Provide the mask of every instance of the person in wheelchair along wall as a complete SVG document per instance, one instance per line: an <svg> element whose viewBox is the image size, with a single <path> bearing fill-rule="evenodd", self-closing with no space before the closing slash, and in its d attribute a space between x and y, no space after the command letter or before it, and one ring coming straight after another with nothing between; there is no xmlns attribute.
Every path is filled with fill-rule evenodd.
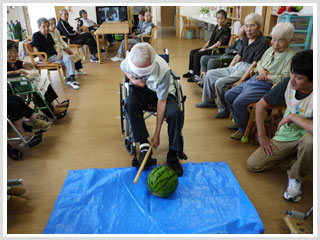
<svg viewBox="0 0 320 240"><path fill-rule="evenodd" d="M227 126L230 130L238 130L230 136L232 139L239 140L244 136L249 119L250 114L247 110L247 106L260 100L260 98L270 90L273 86L289 76L290 72L290 66L291 60L295 53L292 49L289 48L289 44L293 36L294 30L293 24L289 23L278 23L273 29L271 33L272 38L271 43L271 47L263 54L254 71L255 75L247 81L227 91L225 95L225 100L231 112L235 122Z"/></svg>
<svg viewBox="0 0 320 240"><path fill-rule="evenodd" d="M260 146L247 160L247 166L250 171L259 172L269 169L290 168L287 172L288 178L288 186L283 195L285 200L293 202L297 202L301 200L302 190L302 183L312 171L313 165L313 50L307 50L298 53L292 58L290 70L291 72L289 77L281 81L265 95L258 103L256 107L256 121L258 133L258 138ZM267 138L264 123L264 116L266 108L271 108L284 101L287 107L282 120L279 123L275 136L271 139ZM296 162L291 161L294 153L296 157Z"/></svg>
<svg viewBox="0 0 320 240"><path fill-rule="evenodd" d="M51 109L55 116L61 116L66 114L69 104L69 100L65 100L60 104L55 104L54 102L58 97L55 91L51 85L48 79L40 76L31 63L27 62L20 61L18 58L18 47L17 43L11 40L7 40L7 77L19 75L17 76L23 75L27 76L30 80L32 85L43 95L45 100L47 104ZM40 107L44 107L45 105L39 95L35 93L35 98L37 103ZM52 117L50 111L46 109L43 109L42 112L51 118Z"/></svg>
<svg viewBox="0 0 320 240"><path fill-rule="evenodd" d="M203 75L198 78L194 78L195 82L201 87L203 87L203 83L206 76L207 71L218 68L222 67L222 63L223 59L226 61L231 62L232 60L237 54L240 50L244 39L246 35L245 34L244 25L240 28L239 33L239 38L230 46L225 49L225 52L222 56L221 54L215 55L205 55L201 57L200 62L201 66L202 74Z"/></svg>
<svg viewBox="0 0 320 240"><path fill-rule="evenodd" d="M145 123L143 116L143 110L156 110L156 129L152 139L155 149L160 145L160 132L164 118L168 122L169 150L167 157L168 166L175 170L178 176L182 176L183 170L177 155L183 153L183 142L181 133L183 125L183 114L180 110L176 100L174 83L167 62L157 55L155 51L149 43L138 43L133 47L128 55L121 63L120 67L132 85L129 90L129 94L125 102L125 110L127 113L132 130L135 142L140 142L139 164L141 164L147 152L150 145L148 139L149 135ZM150 155L147 162L147 166L155 165L156 161Z"/></svg>
<svg viewBox="0 0 320 240"><path fill-rule="evenodd" d="M31 141L38 131L43 130L45 130L44 131L48 129L52 126L52 122L47 122L36 118L34 111L29 107L25 104L23 100L17 96L11 94L7 94L7 114L8 118L12 121L17 130L19 131L26 141ZM32 132L25 131L22 124L23 124L23 118L26 118L30 120L29 122L26 122L26 125L32 128Z"/></svg>

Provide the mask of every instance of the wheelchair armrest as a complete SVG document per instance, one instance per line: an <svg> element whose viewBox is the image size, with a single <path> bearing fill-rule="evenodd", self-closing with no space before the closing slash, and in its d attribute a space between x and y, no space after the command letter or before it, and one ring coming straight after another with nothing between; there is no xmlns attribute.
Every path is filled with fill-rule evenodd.
<svg viewBox="0 0 320 240"><path fill-rule="evenodd" d="M179 80L180 78L180 77L175 71L171 70L170 71L171 75L173 76L174 80Z"/></svg>

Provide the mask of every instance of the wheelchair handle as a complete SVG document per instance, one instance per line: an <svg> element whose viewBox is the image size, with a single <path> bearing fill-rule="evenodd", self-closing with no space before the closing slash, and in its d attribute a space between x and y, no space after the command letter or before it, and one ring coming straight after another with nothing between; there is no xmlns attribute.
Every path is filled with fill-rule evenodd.
<svg viewBox="0 0 320 240"><path fill-rule="evenodd" d="M152 141L151 144L140 167L133 182L135 184L136 184L146 164L147 160L148 159L152 149L154 145L154 144Z"/></svg>

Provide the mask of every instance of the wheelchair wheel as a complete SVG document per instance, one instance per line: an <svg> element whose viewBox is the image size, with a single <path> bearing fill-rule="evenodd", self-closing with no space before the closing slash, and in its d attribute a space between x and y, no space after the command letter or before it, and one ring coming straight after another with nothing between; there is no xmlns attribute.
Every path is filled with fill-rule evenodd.
<svg viewBox="0 0 320 240"><path fill-rule="evenodd" d="M134 155L136 150L135 147L132 142L131 142L129 137L125 137L125 143L124 141L125 147L127 151L130 155Z"/></svg>
<svg viewBox="0 0 320 240"><path fill-rule="evenodd" d="M8 146L8 155L11 159L16 160L21 160L23 157L23 153L18 149L10 147L10 149Z"/></svg>
<svg viewBox="0 0 320 240"><path fill-rule="evenodd" d="M120 87L119 85L120 89L120 115L121 127L121 131L123 135L125 131L124 128L124 114L123 110L124 102L122 92L122 88L123 84L120 83Z"/></svg>

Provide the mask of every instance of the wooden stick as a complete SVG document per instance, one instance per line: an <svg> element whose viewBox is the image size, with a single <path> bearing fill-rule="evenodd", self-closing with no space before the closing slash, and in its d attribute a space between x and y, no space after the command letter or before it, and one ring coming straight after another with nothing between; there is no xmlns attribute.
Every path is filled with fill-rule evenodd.
<svg viewBox="0 0 320 240"><path fill-rule="evenodd" d="M139 169L133 182L135 184L136 184L145 166L151 152L153 147L154 143L152 142L148 150L146 155L145 156L143 161Z"/></svg>

